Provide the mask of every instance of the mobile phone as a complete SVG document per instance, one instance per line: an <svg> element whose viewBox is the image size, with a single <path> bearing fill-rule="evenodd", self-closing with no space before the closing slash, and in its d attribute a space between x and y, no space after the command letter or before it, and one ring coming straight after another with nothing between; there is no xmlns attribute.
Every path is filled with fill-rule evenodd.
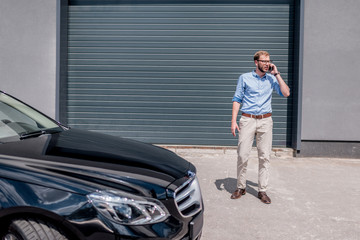
<svg viewBox="0 0 360 240"><path fill-rule="evenodd" d="M269 72L271 72L273 70L273 66L271 64L269 67Z"/></svg>

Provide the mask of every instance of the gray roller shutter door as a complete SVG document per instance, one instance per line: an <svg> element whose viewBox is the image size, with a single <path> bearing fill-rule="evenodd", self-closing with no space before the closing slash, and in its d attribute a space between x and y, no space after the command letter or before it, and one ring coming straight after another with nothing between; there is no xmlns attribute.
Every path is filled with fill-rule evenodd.
<svg viewBox="0 0 360 240"><path fill-rule="evenodd" d="M293 7L290 3L276 4L242 4L237 4L162 4L70 5L68 25L68 63L67 120L69 126L86 129L158 144L205 145L216 145L227 146L236 145L237 141L230 133L232 98L239 75L254 69L253 54L260 49L268 50L289 85L292 86L293 40ZM273 93L274 146L289 146L291 137L291 99L282 98Z"/></svg>

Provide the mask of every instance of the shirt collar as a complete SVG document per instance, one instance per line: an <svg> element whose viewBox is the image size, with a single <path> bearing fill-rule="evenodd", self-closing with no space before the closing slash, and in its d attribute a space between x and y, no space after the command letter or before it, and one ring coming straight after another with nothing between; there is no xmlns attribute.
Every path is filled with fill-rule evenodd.
<svg viewBox="0 0 360 240"><path fill-rule="evenodd" d="M261 78L260 77L256 72L254 69L252 72L253 77L260 79L266 79L268 77L268 73L264 73L266 74Z"/></svg>

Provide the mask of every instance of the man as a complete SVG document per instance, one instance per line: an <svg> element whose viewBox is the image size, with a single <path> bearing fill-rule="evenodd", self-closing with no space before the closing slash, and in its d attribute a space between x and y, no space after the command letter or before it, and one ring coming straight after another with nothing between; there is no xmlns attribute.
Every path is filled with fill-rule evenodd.
<svg viewBox="0 0 360 240"><path fill-rule="evenodd" d="M270 204L271 200L266 193L268 184L270 159L272 144L272 130L273 126L271 102L271 97L274 89L280 95L286 97L290 96L290 89L282 78L277 68L270 59L269 53L265 51L257 51L254 56L254 62L256 66L255 70L240 76L233 99L231 130L232 134L236 137L236 131L239 131L238 150L237 173L237 190L231 195L231 199L237 199L246 194L246 173L248 160L251 152L254 136L256 136L256 142L258 153L259 162L258 183L258 197L263 203ZM241 104L242 115L238 125L236 121Z"/></svg>

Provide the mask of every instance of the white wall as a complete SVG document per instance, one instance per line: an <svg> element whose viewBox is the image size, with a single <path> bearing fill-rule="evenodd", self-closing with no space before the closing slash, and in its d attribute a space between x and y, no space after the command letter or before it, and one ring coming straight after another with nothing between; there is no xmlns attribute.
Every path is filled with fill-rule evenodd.
<svg viewBox="0 0 360 240"><path fill-rule="evenodd" d="M360 141L360 129L359 125L360 113L360 82L358 70L360 70L360 17L359 13L360 5L360 0L305 0L304 21L304 51L303 74L302 130L301 139L306 140Z"/></svg>
<svg viewBox="0 0 360 240"><path fill-rule="evenodd" d="M56 109L56 47L57 17L57 0L0 0L0 89L13 95L30 104L52 117L55 117Z"/></svg>

